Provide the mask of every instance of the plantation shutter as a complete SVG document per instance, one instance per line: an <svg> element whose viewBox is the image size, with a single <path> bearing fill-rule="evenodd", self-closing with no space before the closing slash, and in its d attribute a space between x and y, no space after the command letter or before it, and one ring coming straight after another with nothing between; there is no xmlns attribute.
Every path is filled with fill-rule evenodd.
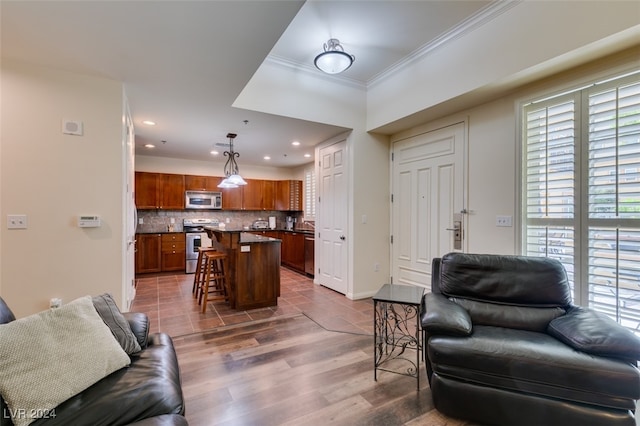
<svg viewBox="0 0 640 426"><path fill-rule="evenodd" d="M523 253L532 256L546 256L560 260L568 271L576 304L590 307L607 314L640 335L640 79L636 73L626 77L596 84L575 92L529 104L523 107Z"/></svg>

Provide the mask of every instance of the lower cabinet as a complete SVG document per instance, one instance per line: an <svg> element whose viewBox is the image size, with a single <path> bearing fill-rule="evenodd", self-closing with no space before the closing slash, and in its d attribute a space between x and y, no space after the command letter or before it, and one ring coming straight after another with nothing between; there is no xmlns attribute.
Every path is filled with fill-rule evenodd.
<svg viewBox="0 0 640 426"><path fill-rule="evenodd" d="M162 270L161 259L161 234L136 234L135 270L136 274L144 273L159 272Z"/></svg>
<svg viewBox="0 0 640 426"><path fill-rule="evenodd" d="M186 242L184 233L172 233L170 234L162 234L162 244L161 257L162 271L184 271L186 266Z"/></svg>
<svg viewBox="0 0 640 426"><path fill-rule="evenodd" d="M304 273L305 271L305 234L294 232L281 232L282 246L282 256L281 260L283 264L299 272Z"/></svg>
<svg viewBox="0 0 640 426"><path fill-rule="evenodd" d="M184 233L172 233L166 234L154 233L152 234L136 234L135 272L138 274L169 271L185 271L186 261L186 242Z"/></svg>

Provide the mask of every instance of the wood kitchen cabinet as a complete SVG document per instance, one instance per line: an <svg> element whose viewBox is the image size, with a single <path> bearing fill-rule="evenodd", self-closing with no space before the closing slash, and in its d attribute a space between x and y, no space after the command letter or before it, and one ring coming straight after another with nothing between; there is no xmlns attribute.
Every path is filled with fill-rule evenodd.
<svg viewBox="0 0 640 426"><path fill-rule="evenodd" d="M275 209L281 211L302 211L302 181L298 180L286 180L282 181L277 181L276 186Z"/></svg>
<svg viewBox="0 0 640 426"><path fill-rule="evenodd" d="M186 264L186 239L184 233L170 233L168 234L162 234L161 241L161 263L162 271L184 271Z"/></svg>
<svg viewBox="0 0 640 426"><path fill-rule="evenodd" d="M192 191L220 191L217 185L222 181L223 177L207 176L185 175L185 190Z"/></svg>
<svg viewBox="0 0 640 426"><path fill-rule="evenodd" d="M137 209L153 209L176 210L184 209L184 203L185 179L184 175L141 172L135 172L135 198Z"/></svg>
<svg viewBox="0 0 640 426"><path fill-rule="evenodd" d="M161 254L161 234L153 233L155 234L136 234L135 270L137 274L143 273L158 272L162 271Z"/></svg>
<svg viewBox="0 0 640 426"><path fill-rule="evenodd" d="M296 232L281 232L282 248L282 256L281 260L283 264L297 271L304 273L305 271L305 234Z"/></svg>
<svg viewBox="0 0 640 426"><path fill-rule="evenodd" d="M258 179L245 179L248 184L237 188L228 188L222 190L222 208L230 210L248 210L253 211L270 210L274 210L275 206L275 190L276 186L275 181L262 180Z"/></svg>

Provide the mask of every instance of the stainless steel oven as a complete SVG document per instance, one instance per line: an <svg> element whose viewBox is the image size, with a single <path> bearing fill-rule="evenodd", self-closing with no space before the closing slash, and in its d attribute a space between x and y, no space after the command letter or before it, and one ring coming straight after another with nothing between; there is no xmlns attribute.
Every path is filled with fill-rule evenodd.
<svg viewBox="0 0 640 426"><path fill-rule="evenodd" d="M204 230L204 226L215 226L219 223L217 219L184 219L183 224L183 228L186 234L186 273L194 273L196 269L198 255L200 247L210 247L212 243L208 235Z"/></svg>

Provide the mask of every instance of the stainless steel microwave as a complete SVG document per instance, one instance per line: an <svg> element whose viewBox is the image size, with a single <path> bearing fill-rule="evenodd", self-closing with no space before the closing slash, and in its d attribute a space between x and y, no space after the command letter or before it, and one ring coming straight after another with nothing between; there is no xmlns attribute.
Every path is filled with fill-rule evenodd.
<svg viewBox="0 0 640 426"><path fill-rule="evenodd" d="M185 209L222 209L222 196L221 192L203 191L185 191Z"/></svg>

